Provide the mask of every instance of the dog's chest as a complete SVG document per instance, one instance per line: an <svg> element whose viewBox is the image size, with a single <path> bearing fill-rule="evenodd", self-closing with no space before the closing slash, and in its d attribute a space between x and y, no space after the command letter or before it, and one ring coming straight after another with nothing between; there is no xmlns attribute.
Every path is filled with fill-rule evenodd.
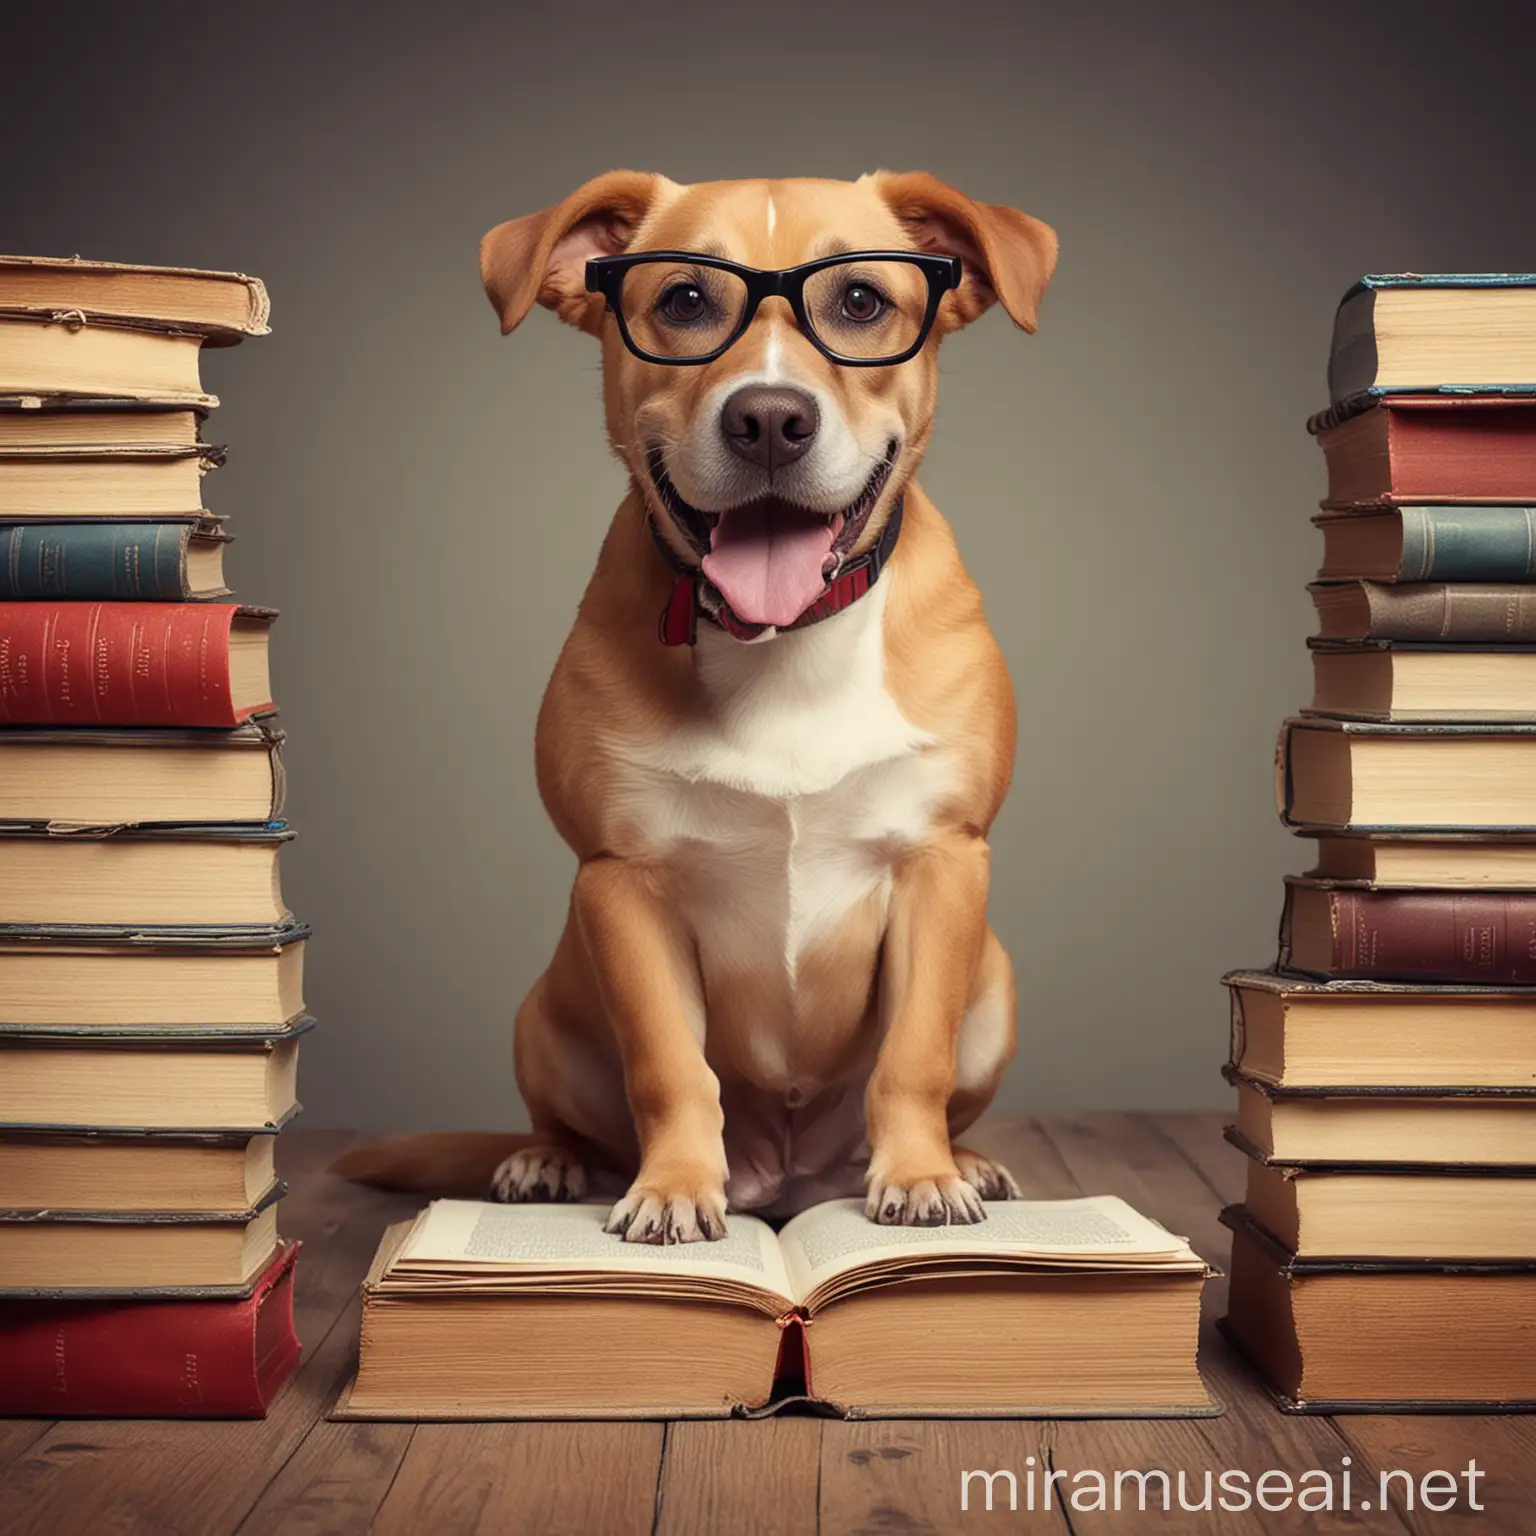
<svg viewBox="0 0 1536 1536"><path fill-rule="evenodd" d="M943 745L905 719L886 685L881 625L892 572L867 598L818 626L747 646L712 631L701 634L696 661L711 707L707 718L672 734L638 761L622 813L644 844L674 866L705 976L756 978L792 1000L806 955L832 945L879 942L893 864L904 850L925 837L951 777ZM856 908L875 922L847 923Z"/></svg>

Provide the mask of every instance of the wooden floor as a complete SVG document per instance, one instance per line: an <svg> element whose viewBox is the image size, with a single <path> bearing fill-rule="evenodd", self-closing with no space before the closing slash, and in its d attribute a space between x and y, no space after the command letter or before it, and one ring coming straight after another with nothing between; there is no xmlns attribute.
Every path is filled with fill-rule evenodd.
<svg viewBox="0 0 1536 1536"><path fill-rule="evenodd" d="M357 1287L384 1225L415 1208L416 1201L357 1190L324 1174L326 1162L354 1139L346 1133L290 1131L281 1139L279 1165L293 1190L282 1209L282 1230L305 1241L298 1274L297 1328L306 1347L302 1366L262 1423L0 1421L0 1531L6 1536L180 1536L298 1536L372 1531L393 1536L523 1533L622 1536L626 1533L907 1533L1027 1529L1083 1536L1112 1526L1206 1533L1338 1529L1351 1532L1536 1532L1536 1425L1520 1417L1291 1419L1276 1412L1208 1324L1222 1310L1222 1284L1209 1287L1203 1361L1210 1385L1228 1406L1224 1418L1189 1422L903 1422L848 1424L805 1417L749 1422L434 1425L330 1423L324 1417L353 1362L358 1326ZM1189 1239L1206 1257L1224 1266L1226 1245L1216 1210L1240 1195L1241 1160L1221 1142L1218 1115L1098 1115L997 1120L969 1139L1006 1161L1034 1197L1116 1192ZM1482 1513L1394 1510L1324 1516L1296 1512L1098 1513L1073 1510L984 1512L977 1484L968 1514L959 1509L961 1470L1010 1468L1023 1480L1031 1455L1037 1468L1187 1471L1196 1497L1206 1470L1334 1470L1350 1456L1357 1502L1382 1469L1458 1471L1476 1457Z"/></svg>

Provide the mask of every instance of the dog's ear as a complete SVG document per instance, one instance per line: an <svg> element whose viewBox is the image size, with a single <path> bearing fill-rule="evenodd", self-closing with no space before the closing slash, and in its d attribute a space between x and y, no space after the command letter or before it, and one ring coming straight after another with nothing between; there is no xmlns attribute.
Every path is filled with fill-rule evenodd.
<svg viewBox="0 0 1536 1536"><path fill-rule="evenodd" d="M663 176L615 170L592 179L553 207L498 225L482 238L479 255L481 275L488 297L501 319L502 334L508 334L525 318L535 300L554 311L567 323L594 334L600 331L605 304L602 296L585 292L585 263L589 258L622 253L667 181Z"/></svg>
<svg viewBox="0 0 1536 1536"><path fill-rule="evenodd" d="M962 286L946 299L939 318L942 329L955 329L977 318L997 299L1017 325L1031 334L1036 330L1039 305L1057 260L1058 240L1050 226L1014 208L975 201L926 172L893 173L880 170L867 178L897 217L919 250L960 257L963 269Z"/></svg>

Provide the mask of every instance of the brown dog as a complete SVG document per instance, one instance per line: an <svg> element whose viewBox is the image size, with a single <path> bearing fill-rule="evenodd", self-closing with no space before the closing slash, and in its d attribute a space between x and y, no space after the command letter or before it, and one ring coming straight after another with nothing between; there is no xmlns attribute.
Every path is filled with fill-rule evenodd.
<svg viewBox="0 0 1536 1536"><path fill-rule="evenodd" d="M611 1229L631 1241L670 1242L722 1236L726 1206L777 1215L865 1187L870 1218L887 1224L981 1220L983 1200L1018 1193L1008 1171L951 1141L985 1108L1016 1045L1013 967L987 922L988 830L1009 787L1016 735L1012 684L948 525L912 479L933 426L939 339L997 302L1029 332L1057 254L1053 231L1014 209L975 202L924 173L681 186L659 176L617 171L590 181L557 206L491 230L480 252L486 290L509 333L538 301L603 342L607 434L631 477L544 700L535 741L541 798L579 863L564 936L516 1017L515 1065L532 1135L411 1137L349 1153L337 1170L368 1183L513 1200L574 1199L615 1180ZM959 257L960 267L862 258L781 277L759 278L849 252ZM688 253L631 265L588 260L648 252Z"/></svg>

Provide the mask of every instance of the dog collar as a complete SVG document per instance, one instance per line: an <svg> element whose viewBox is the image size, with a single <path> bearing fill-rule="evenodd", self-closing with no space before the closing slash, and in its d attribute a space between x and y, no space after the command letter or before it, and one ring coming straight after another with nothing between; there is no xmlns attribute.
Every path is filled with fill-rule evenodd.
<svg viewBox="0 0 1536 1536"><path fill-rule="evenodd" d="M708 582L699 568L684 564L661 536L648 512L646 525L661 556L676 577L667 605L659 616L658 637L666 646L695 645L699 616L741 640L751 640L770 626L740 621L722 597L716 606L706 606L700 602L699 586ZM851 605L874 586L895 548L902 524L903 498L898 496L879 538L869 550L841 567L823 594L789 625L776 626L782 632L808 627Z"/></svg>

